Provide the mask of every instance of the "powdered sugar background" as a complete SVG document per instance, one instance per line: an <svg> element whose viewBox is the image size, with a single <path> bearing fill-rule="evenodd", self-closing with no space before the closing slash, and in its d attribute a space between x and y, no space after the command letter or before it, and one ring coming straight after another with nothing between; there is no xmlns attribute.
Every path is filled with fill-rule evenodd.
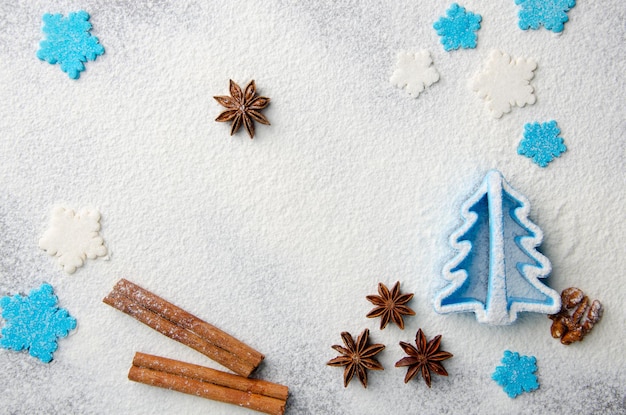
<svg viewBox="0 0 626 415"><path fill-rule="evenodd" d="M0 413L178 413L247 414L244 409L130 382L126 378L135 350L219 368L204 356L161 335L100 302L119 278L125 277L235 335L267 355L258 376L291 387L287 414L476 413L624 413L626 405L624 277L626 120L624 114L626 11L620 1L578 2L563 33L519 30L515 2L466 2L461 5L483 16L476 49L445 53L431 24L449 8L449 1L225 1L205 2L171 1L22 1L0 3L0 295L27 292L44 281L52 283L60 304L78 320L78 329L60 342L53 362L47 366L24 354L0 350ZM524 315L511 327L479 326L472 315L437 316L430 304L444 265L454 254L446 239L461 224L460 207L490 168L500 168L508 182L531 201L531 218L544 232L543 251L554 267L548 284L559 291L574 285L605 304L605 316L583 343L565 347L549 336L550 320L541 315ZM50 208L55 204L97 207L111 261L89 261L69 277L36 245L47 225ZM533 81L538 101L496 120L485 113L484 104L466 85L494 48L539 62ZM90 13L93 32L107 50L73 82L58 68L36 59L43 13L67 13L81 9ZM259 126L254 141L242 133L230 138L229 126L212 121L222 109L211 97L227 93L229 77L241 84L255 78L259 92L273 100L265 112L272 126ZM388 345L379 358L386 371L371 373L367 391L355 382L344 390L341 370L325 366L343 330L356 334L370 327L372 341ZM419 326L430 337L443 334L442 348L456 355L445 363L450 378L434 377L431 391L418 381L403 384L404 370L392 367L402 356L398 341L412 341ZM526 122L557 120L569 150L543 170L515 152ZM537 357L540 389L512 400L489 377L506 349ZM389 83L398 50L429 50L441 78L414 99ZM380 332L377 320L365 319L377 282L395 283L416 296L410 305L418 315L407 318L404 332L393 325Z"/></svg>

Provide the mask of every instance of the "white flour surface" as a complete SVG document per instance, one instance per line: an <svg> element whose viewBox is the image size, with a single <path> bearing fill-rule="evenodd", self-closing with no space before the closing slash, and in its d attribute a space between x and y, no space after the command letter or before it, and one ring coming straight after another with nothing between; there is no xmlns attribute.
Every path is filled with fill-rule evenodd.
<svg viewBox="0 0 626 415"><path fill-rule="evenodd" d="M219 368L204 356L157 333L100 301L120 278L129 279L245 341L267 356L256 376L291 387L287 414L498 414L575 413L616 414L625 412L626 277L625 164L626 8L622 0L578 1L562 34L519 30L515 1L466 1L460 5L483 16L476 49L445 52L432 25L447 10L450 1L381 0L343 1L117 1L3 0L0 4L0 295L28 292L45 281L52 284L61 304L78 320L78 328L60 343L52 363L44 364L26 354L0 349L0 414L248 414L249 410L128 381L127 376L135 350ZM542 250L554 267L547 284L559 291L574 285L605 305L604 318L583 342L566 347L549 336L550 321L545 315L523 314L511 327L480 326L472 314L437 315L432 306L433 294L442 286L442 266L455 255L447 239L462 223L460 207L493 167L531 203L530 218L545 234ZM111 258L90 260L70 276L37 245L57 202L74 209L91 206L101 211L101 232ZM83 9L91 14L93 33L107 50L74 81L58 68L36 58L44 13L67 13ZM494 119L467 83L495 49L538 62L533 81L537 102ZM254 78L260 94L273 99L264 113L273 125L258 125L254 141L242 131L230 138L229 125L213 122L222 109L211 97L227 94L229 78L243 85ZM379 357L386 370L371 373L366 391L356 380L344 389L341 369L326 366L343 330L355 335L369 327L372 341L388 345ZM442 348L455 356L444 363L450 377L434 376L430 391L420 379L403 384L405 370L393 366L403 356L398 341L413 341L419 327L430 337L443 334ZM568 150L544 170L516 152L525 123L557 120ZM490 377L506 349L537 357L540 389L511 400ZM415 99L389 82L399 50L429 50L440 78ZM399 279L404 292L415 292L404 332L393 325L380 332L378 319L365 319L379 280L390 286Z"/></svg>

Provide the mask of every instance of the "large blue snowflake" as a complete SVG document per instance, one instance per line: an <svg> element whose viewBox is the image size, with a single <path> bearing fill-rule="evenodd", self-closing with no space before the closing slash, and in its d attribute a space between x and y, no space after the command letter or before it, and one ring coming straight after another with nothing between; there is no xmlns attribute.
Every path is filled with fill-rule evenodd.
<svg viewBox="0 0 626 415"><path fill-rule="evenodd" d="M81 71L85 69L83 62L92 61L104 53L104 48L99 43L98 38L91 35L90 31L93 26L89 22L89 14L82 10L68 14L67 19L61 14L44 14L43 19L44 24L43 31L48 37L40 42L40 48L37 53L37 57L52 64L60 63L61 69L68 74L71 79L78 79Z"/></svg>
<svg viewBox="0 0 626 415"><path fill-rule="evenodd" d="M482 19L481 15L467 12L465 8L453 3L447 11L447 17L441 17L438 21L434 23L433 27L441 38L440 40L443 46L446 51L455 50L461 48L476 48L477 36L475 32L480 29L480 23Z"/></svg>
<svg viewBox="0 0 626 415"><path fill-rule="evenodd" d="M67 310L57 307L57 298L54 294L52 286L44 283L37 289L31 290L28 296L15 295L0 298L0 306L2 310L2 317L6 320L6 324L1 330L0 347L18 351L29 349L29 354L46 363L50 362L57 347L57 338L65 336L76 327L76 320L68 314Z"/></svg>
<svg viewBox="0 0 626 415"><path fill-rule="evenodd" d="M558 33L562 32L564 28L564 23L568 21L567 12L576 5L576 0L515 0L516 5L521 5L521 9L518 14L519 20L518 26L523 30L532 29L537 30L541 24L548 30Z"/></svg>
<svg viewBox="0 0 626 415"><path fill-rule="evenodd" d="M535 372L537 371L536 360L535 356L520 356L519 353L506 350L501 362L504 366L497 366L495 371L492 375L492 379L501 385L510 398L514 398L518 395L524 392L529 392L538 389L539 385Z"/></svg>
<svg viewBox="0 0 626 415"><path fill-rule="evenodd" d="M518 154L531 158L535 163L542 167L546 167L555 157L558 157L568 149L563 143L563 139L559 137L560 131L556 122L554 120L544 123L529 123L524 126L524 137L520 142L517 150Z"/></svg>

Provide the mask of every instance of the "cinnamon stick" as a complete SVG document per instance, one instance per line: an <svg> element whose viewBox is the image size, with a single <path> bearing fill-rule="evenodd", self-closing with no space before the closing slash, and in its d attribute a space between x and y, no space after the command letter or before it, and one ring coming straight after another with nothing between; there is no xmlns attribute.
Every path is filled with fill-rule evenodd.
<svg viewBox="0 0 626 415"><path fill-rule="evenodd" d="M169 389L188 394L245 407L268 414L275 415L283 415L285 408L285 401L274 398L233 389L194 379L140 367L133 365L130 369L128 376L130 380L150 385Z"/></svg>
<svg viewBox="0 0 626 415"><path fill-rule="evenodd" d="M133 365L139 367L157 371L164 372L179 376L186 377L241 391L270 397L285 401L288 396L288 389L286 386L258 379L252 379L197 365L153 355L137 352L134 357L133 361Z"/></svg>
<svg viewBox="0 0 626 415"><path fill-rule="evenodd" d="M180 308L172 304L160 297L125 279L121 279L113 289L144 307L160 315L181 327L195 333L216 346L221 348L237 356L256 368L264 358L264 355L249 346L223 331Z"/></svg>
<svg viewBox="0 0 626 415"><path fill-rule="evenodd" d="M251 353L247 353L242 357L216 345L210 340L203 337L197 333L183 327L174 322L165 316L174 314L173 310L179 310L195 319L200 320L179 308L143 289L139 294L133 295L139 302L120 293L117 284L111 293L103 299L105 303L133 317L157 331L196 350L226 367L234 372L247 377L254 371L264 356L256 351L257 357L253 364L250 358ZM216 328L220 332L221 342L226 348L230 344L235 345L234 350L241 351L241 342L229 335ZM147 301L150 302L152 310L148 309L144 305ZM162 302L157 306L158 299ZM132 292L126 287L126 292ZM206 327L203 333L206 334Z"/></svg>

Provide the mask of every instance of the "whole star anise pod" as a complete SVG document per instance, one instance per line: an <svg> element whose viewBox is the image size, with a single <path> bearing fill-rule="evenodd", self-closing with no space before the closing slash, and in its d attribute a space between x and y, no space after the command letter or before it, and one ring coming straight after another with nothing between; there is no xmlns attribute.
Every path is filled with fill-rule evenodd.
<svg viewBox="0 0 626 415"><path fill-rule="evenodd" d="M350 333L346 332L340 333L346 348L339 345L333 345L332 348L342 354L326 363L327 365L334 366L345 366L344 373L344 386L345 388L356 374L364 387L367 388L367 370L384 370L383 366L373 357L382 351L386 347L381 344L376 344L368 345L369 330L365 329L357 338L356 343Z"/></svg>
<svg viewBox="0 0 626 415"><path fill-rule="evenodd" d="M381 317L380 330L384 329L391 320L401 328L399 329L404 329L403 315L415 315L414 311L405 305L413 298L414 294L400 294L400 282L396 282L391 291L382 283L378 283L378 289L379 295L369 295L365 298L376 306L365 316L369 318Z"/></svg>
<svg viewBox="0 0 626 415"><path fill-rule="evenodd" d="M230 92L231 96L213 96L218 103L226 108L214 121L223 122L232 121L231 132L231 136L238 131L242 124L244 125L249 134L250 138L254 138L255 129L254 125L254 121L270 126L269 120L259 111L268 106L270 98L256 95L256 90L255 81L253 80L247 85L244 92L234 81L230 80Z"/></svg>
<svg viewBox="0 0 626 415"><path fill-rule="evenodd" d="M431 341L427 342L424 334L420 328L416 335L416 347L404 342L400 342L400 346L409 356L403 358L394 365L397 367L409 367L403 382L407 383L420 372L427 386L431 388L431 376L430 372L432 371L439 375L448 376L448 373L440 362L453 357L451 353L443 351L439 351L441 340L441 335L435 336Z"/></svg>

